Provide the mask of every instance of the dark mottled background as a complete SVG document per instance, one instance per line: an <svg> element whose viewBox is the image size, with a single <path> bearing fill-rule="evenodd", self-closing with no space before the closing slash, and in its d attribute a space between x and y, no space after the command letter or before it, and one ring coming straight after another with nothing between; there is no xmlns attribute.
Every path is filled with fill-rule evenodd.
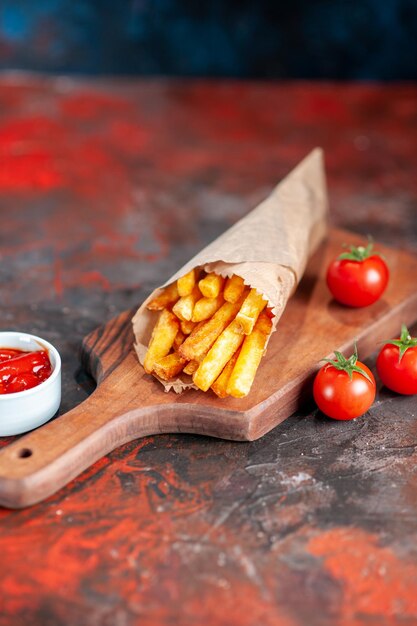
<svg viewBox="0 0 417 626"><path fill-rule="evenodd" d="M0 0L0 68L102 74L120 74L302 78L371 79L417 79L417 2L413 0L260 0L211 0L207 3L191 0Z"/></svg>

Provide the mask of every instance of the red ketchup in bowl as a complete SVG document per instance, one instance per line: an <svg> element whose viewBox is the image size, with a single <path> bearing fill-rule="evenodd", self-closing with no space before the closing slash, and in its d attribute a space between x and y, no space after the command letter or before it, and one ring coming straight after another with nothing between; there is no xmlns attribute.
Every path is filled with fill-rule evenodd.
<svg viewBox="0 0 417 626"><path fill-rule="evenodd" d="M0 348L0 394L6 394L20 392L34 387L45 381L52 374L52 368L47 350L41 350L30 352L26 352L18 349L6 348Z"/></svg>

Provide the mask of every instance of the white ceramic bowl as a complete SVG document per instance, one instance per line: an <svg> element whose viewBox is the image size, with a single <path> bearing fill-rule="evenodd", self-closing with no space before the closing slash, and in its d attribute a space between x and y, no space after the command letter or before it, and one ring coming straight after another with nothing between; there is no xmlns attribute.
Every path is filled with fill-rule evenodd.
<svg viewBox="0 0 417 626"><path fill-rule="evenodd" d="M42 349L47 349L52 367L52 373L50 377L35 387L19 392L7 394L0 394L0 436L16 435L33 429L43 424L53 417L59 407L61 399L61 359L57 350L47 341L34 335L18 332L6 331L0 333L0 348L12 348L27 351L34 351Z"/></svg>

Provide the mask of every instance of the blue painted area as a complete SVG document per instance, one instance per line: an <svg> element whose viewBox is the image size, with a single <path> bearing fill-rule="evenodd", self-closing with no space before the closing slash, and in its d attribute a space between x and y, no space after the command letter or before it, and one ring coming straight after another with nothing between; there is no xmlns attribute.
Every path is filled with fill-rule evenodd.
<svg viewBox="0 0 417 626"><path fill-rule="evenodd" d="M30 27L30 22L20 7L11 5L3 5L0 9L0 15L1 35L6 41L18 44L19 42L23 43Z"/></svg>
<svg viewBox="0 0 417 626"><path fill-rule="evenodd" d="M365 79L417 79L417 0L278 0L211 0L207 3L190 0L52 0L0 0L0 67L76 73L251 77Z"/></svg>

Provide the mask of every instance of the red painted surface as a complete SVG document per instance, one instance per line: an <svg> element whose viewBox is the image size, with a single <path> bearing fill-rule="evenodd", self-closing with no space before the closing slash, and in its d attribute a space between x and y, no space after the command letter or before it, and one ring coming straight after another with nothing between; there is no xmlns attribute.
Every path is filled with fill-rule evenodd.
<svg viewBox="0 0 417 626"><path fill-rule="evenodd" d="M417 434L415 397L401 398L379 387L376 404L366 418L345 424L332 423L312 412L299 413L257 443L237 444L191 436L162 436L131 443L104 458L48 501L23 511L0 510L0 625L164 626L206 624L210 626L415 626L417 622L417 482L415 478ZM83 399L91 385L79 366L77 349L82 336L119 311L134 306L177 267L251 208L316 144L325 148L333 224L368 234L386 243L417 251L417 182L414 171L417 158L417 88L410 84L382 85L162 81L77 81L66 78L8 78L0 80L0 327L33 331L56 344L63 355L63 412Z"/></svg>
<svg viewBox="0 0 417 626"><path fill-rule="evenodd" d="M359 623L360 616L372 617L377 614L384 616L387 624L397 624L400 617L405 620L415 618L417 611L417 565L413 559L399 558L391 549L378 545L378 537L357 529L345 528L338 528L323 533L309 541L308 548L312 554L322 558L325 569L333 577L344 584L344 601L342 607L342 613L345 620L352 624Z"/></svg>

